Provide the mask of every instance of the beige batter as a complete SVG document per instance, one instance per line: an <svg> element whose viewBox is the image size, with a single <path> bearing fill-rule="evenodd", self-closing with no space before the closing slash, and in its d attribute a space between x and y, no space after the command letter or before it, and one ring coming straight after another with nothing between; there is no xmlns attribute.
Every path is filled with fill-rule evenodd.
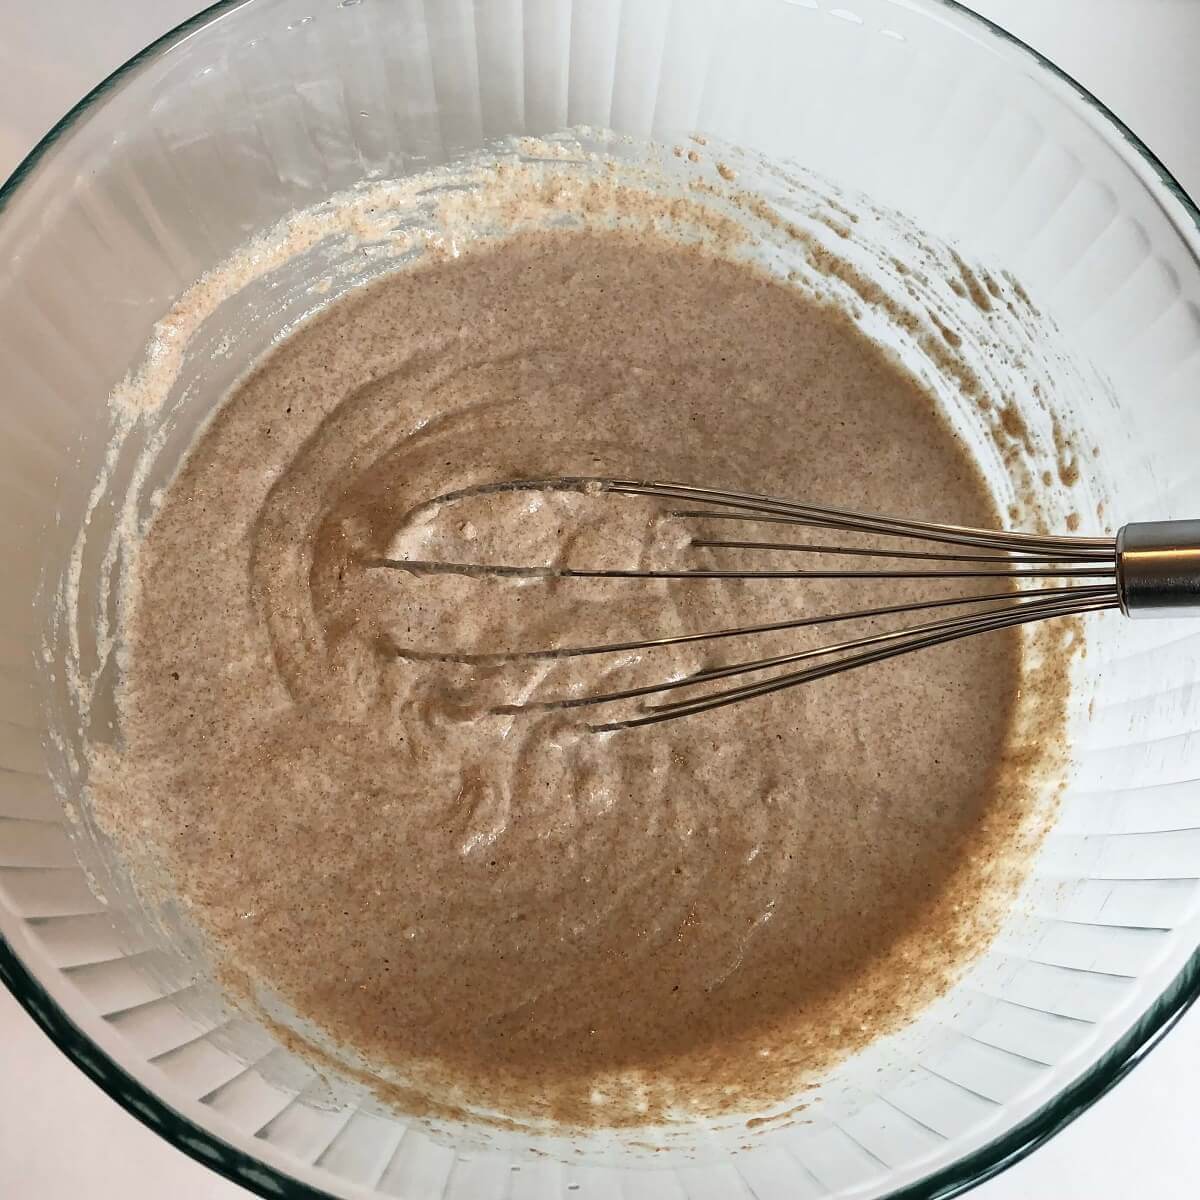
<svg viewBox="0 0 1200 1200"><path fill-rule="evenodd" d="M406 1086L389 1094L408 1108L461 1104L582 1124L624 1124L777 1101L854 1047L900 1024L938 993L992 931L989 902L1029 800L1010 738L1021 663L1016 637L992 634L683 721L607 735L585 732L581 714L491 712L494 703L600 690L806 645L798 633L596 660L498 666L429 661L424 656L649 636L915 596L909 585L481 580L370 567L378 556L567 565L782 566L780 560L688 548L703 526L618 497L521 494L411 511L431 496L481 481L569 474L677 479L969 524L999 524L978 469L924 392L838 313L751 269L696 248L621 233L534 233L396 274L332 305L273 351L230 398L196 443L148 532L126 598L121 755L93 778L100 816L162 862L234 981L272 991L341 1047Z"/></svg>

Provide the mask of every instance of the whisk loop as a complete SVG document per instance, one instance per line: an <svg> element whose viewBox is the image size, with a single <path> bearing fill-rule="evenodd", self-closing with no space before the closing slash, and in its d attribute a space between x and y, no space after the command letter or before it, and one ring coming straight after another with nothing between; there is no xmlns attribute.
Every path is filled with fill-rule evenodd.
<svg viewBox="0 0 1200 1200"><path fill-rule="evenodd" d="M1053 618L1121 608L1128 616L1200 615L1200 520L1127 524L1116 537L1053 536L978 529L812 505L757 494L665 482L581 477L492 483L451 492L428 501L417 512L473 496L522 491L628 495L662 500L669 516L862 534L900 541L901 546L859 546L819 541L694 537L689 544L696 549L810 556L799 568L640 570L477 564L383 558L369 560L367 566L423 574L447 573L480 577L542 579L711 580L997 580L1019 584L1001 591L855 609L772 622L619 642L471 654L405 648L397 653L408 659L485 664L619 654L945 609L971 610L773 656L739 661L641 686L577 696L552 697L499 706L494 711L513 714L589 708L699 689L689 696L643 703L634 715L587 725L596 732L634 728L694 715L969 636ZM820 565L821 555L871 560L860 568ZM718 682L772 671L757 681L714 687Z"/></svg>

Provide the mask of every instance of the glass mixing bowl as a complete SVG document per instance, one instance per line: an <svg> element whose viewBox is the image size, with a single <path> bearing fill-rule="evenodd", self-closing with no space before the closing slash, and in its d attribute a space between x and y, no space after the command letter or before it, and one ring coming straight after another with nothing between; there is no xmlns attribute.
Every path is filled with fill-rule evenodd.
<svg viewBox="0 0 1200 1200"><path fill-rule="evenodd" d="M154 323L189 284L259 230L360 180L403 177L505 135L589 125L673 142L695 129L805 167L900 211L976 258L1012 270L1073 352L1108 381L1081 419L1101 453L1087 469L1103 477L1114 521L1200 514L1200 238L1195 207L1132 132L1050 63L957 4L936 0L249 0L218 4L148 48L88 96L52 130L0 192L0 488L5 577L0 594L0 976L58 1046L114 1097L179 1148L263 1196L535 1197L948 1197L993 1174L1055 1132L1139 1060L1195 997L1200 981L1200 687L1200 628L1107 615L1093 623L1066 790L1021 899L999 939L956 989L899 1037L872 1047L819 1089L805 1123L739 1132L701 1130L657 1153L596 1139L527 1139L411 1122L325 1080L251 1019L210 1006L211 983L179 946L156 943L77 802L79 730L62 729L65 661L43 643L51 585L68 558L111 434L105 396L140 358ZM209 408L257 344L195 361L189 403ZM102 670L106 648L91 628L75 650Z"/></svg>

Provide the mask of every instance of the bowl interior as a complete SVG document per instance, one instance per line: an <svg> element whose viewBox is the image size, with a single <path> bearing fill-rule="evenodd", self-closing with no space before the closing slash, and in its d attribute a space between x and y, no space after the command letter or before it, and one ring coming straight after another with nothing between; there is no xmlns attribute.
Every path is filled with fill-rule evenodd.
<svg viewBox="0 0 1200 1200"><path fill-rule="evenodd" d="M930 0L858 0L848 9L808 0L415 2L256 0L219 7L143 55L49 138L4 190L0 223L0 368L10 384L1 414L0 475L8 581L0 592L0 925L3 975L80 1063L167 1137L266 1195L290 1181L336 1195L463 1196L823 1196L943 1195L982 1176L1094 1096L1196 991L1200 805L1192 764L1200 720L1200 632L1180 623L1096 619L1078 675L1067 786L1022 898L1000 938L957 989L902 1034L873 1046L825 1081L793 1123L692 1128L681 1137L531 1137L407 1122L350 1085L324 1079L246 1016L228 1011L185 947L153 927L80 801L83 737L109 737L113 607L104 583L118 510L90 503L99 479L117 493L135 479L138 451L159 439L163 472L248 360L315 302L308 288L323 248L264 267L228 302L188 328L158 323L194 282L258 232L359 182L415 175L505 137L589 126L670 144L698 131L743 153L769 189L771 163L875 204L879 237L904 239L890 212L1020 283L1036 310L1028 343L1047 379L1040 450L1056 464L1052 417L1100 452L1077 464L1088 484L1054 501L1090 534L1129 520L1196 516L1200 503L1194 448L1200 441L1200 246L1191 205L1108 116L1045 63L954 5ZM179 375L163 422L104 401L142 357L152 330L158 358L178 357ZM81 620L58 604L60 576L76 570ZM81 713L67 688L76 673L96 684L97 702ZM337 276L344 287L389 265L368 254ZM90 526L72 561L85 512Z"/></svg>

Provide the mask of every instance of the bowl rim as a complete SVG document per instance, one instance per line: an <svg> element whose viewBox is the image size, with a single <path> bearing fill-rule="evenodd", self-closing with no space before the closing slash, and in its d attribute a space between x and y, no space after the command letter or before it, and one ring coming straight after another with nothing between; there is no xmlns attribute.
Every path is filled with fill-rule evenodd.
<svg viewBox="0 0 1200 1200"><path fill-rule="evenodd" d="M80 1028L29 969L6 938L0 932L0 980L39 1027L68 1059L132 1116L188 1156L266 1200L337 1200L337 1196L300 1180L226 1142L170 1106L125 1069ZM1200 996L1200 950L1197 946L1181 970L1136 1022L1086 1072L1016 1126L925 1178L888 1193L884 1200L945 1200L960 1195L1028 1156L1093 1105L1156 1047ZM1191 223L1191 232L1169 210L1165 215L1199 260L1200 210L1177 179L1135 132L1086 87L1027 42L956 0L888 0L928 18L940 11L954 22L991 34L1045 71L1112 127ZM161 56L198 29L255 0L217 0L145 46L90 90L45 133L0 187L0 213L45 157L95 106L146 63Z"/></svg>

